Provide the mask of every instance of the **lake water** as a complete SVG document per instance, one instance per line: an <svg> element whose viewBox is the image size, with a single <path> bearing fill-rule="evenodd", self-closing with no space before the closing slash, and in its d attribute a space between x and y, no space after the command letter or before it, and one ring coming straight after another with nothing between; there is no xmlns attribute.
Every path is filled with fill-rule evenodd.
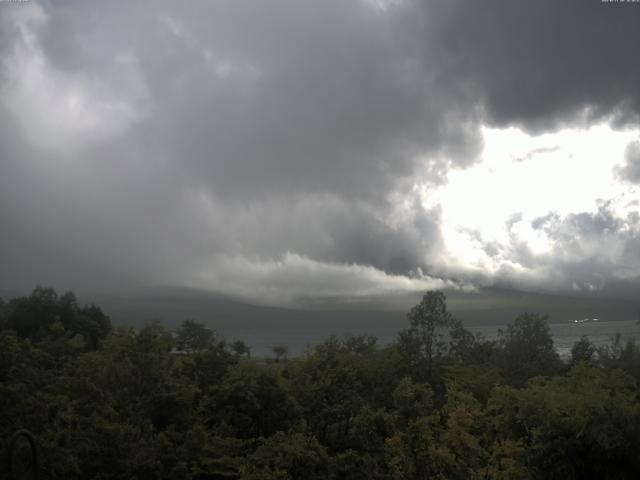
<svg viewBox="0 0 640 480"><path fill-rule="evenodd" d="M358 328L349 328L344 324L339 327L335 325L323 324L289 325L285 328L244 329L236 332L232 328L223 333L230 340L238 338L243 339L251 346L253 355L257 357L272 357L271 347L276 344L286 345L289 349L290 356L300 355L308 348L325 340L329 335L334 334L340 337L348 333L360 334L365 332L378 338L379 344L384 345L396 340L398 333L401 329L406 328L406 324L381 322L368 324L366 329ZM572 345L583 336L587 336L593 343L599 346L611 344L617 332L621 334L623 341L634 339L640 341L640 327L634 319L629 321L605 321L578 323L551 323L550 327L556 349L561 356L568 358ZM468 330L475 334L480 334L487 339L495 339L500 329L505 329L505 324L484 326L466 326Z"/></svg>
<svg viewBox="0 0 640 480"><path fill-rule="evenodd" d="M573 323L569 322L561 323L551 323L550 327L553 337L555 348L562 357L569 357L571 348L582 336L587 336L591 342L597 346L610 345L615 337L616 333L620 333L622 340L640 340L640 325L634 320L629 321L603 321L579 323ZM506 326L483 326L479 327L467 327L472 333L480 333L488 339L495 339L500 328L504 329Z"/></svg>

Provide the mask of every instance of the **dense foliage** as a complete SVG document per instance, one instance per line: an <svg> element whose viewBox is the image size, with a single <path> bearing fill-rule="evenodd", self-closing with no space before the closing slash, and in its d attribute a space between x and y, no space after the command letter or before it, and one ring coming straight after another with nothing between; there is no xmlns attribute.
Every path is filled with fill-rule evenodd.
<svg viewBox="0 0 640 480"><path fill-rule="evenodd" d="M80 306L71 292L60 296L50 289L37 288L30 296L0 303L0 447L4 448L11 433L20 428L30 429L40 446L42 477L53 479L363 479L636 479L640 470L640 347L615 341L610 347L597 349L586 338L575 344L570 361L562 362L555 351L546 318L531 314L520 315L495 342L476 338L448 313L443 293L430 291L409 314L409 325L395 344L380 347L372 336L331 337L300 358L287 358L286 346L274 346L274 359L251 359L249 347L240 340L229 345L203 325L189 319L174 333L154 321L140 329L111 327L109 319L97 306Z"/></svg>

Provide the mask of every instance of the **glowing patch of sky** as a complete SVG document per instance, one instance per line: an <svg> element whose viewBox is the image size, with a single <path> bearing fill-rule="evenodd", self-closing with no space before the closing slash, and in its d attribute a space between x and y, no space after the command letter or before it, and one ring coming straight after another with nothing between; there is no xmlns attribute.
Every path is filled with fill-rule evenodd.
<svg viewBox="0 0 640 480"><path fill-rule="evenodd" d="M624 162L624 152L627 145L638 137L639 131L616 131L604 124L585 129L569 129L538 136L531 136L517 128L501 129L483 128L484 148L481 161L466 170L452 170L448 173L446 185L423 191L423 201L426 207L440 206L442 213L442 233L450 260L468 268L497 269L500 263L509 262L509 258L489 256L483 247L492 242L504 246L514 242L524 242L535 255L547 252L552 246L545 233L532 227L532 220L553 213L562 216L572 213L595 212L603 202L609 202L610 208L620 216L626 216L634 198L638 198L637 188L624 183L616 176L615 169Z"/></svg>

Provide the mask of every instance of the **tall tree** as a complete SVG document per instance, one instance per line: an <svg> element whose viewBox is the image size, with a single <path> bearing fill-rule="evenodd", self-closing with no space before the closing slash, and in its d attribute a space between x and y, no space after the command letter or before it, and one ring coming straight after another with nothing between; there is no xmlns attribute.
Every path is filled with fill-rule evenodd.
<svg viewBox="0 0 640 480"><path fill-rule="evenodd" d="M538 314L524 313L517 317L512 324L508 325L506 331L500 331L501 359L501 368L506 381L512 385L521 387L525 385L528 379L538 375L551 375L559 372L562 367L562 362L554 348L552 335L548 323L548 317Z"/></svg>
<svg viewBox="0 0 640 480"><path fill-rule="evenodd" d="M410 310L408 317L410 328L399 332L399 348L408 361L413 373L419 375L430 375L433 371L436 362L446 356L463 356L464 351L472 347L474 337L464 329L460 321L455 319L447 310L445 293L438 291L427 291L421 301Z"/></svg>
<svg viewBox="0 0 640 480"><path fill-rule="evenodd" d="M203 350L213 343L215 339L215 335L214 331L208 328L203 324L190 319L184 321L180 327L176 332L175 339L175 345L177 349L187 352L193 352Z"/></svg>
<svg viewBox="0 0 640 480"><path fill-rule="evenodd" d="M288 352L289 350L287 346L282 344L277 344L272 347L272 351L276 357L276 362L278 362L282 359L286 360L287 358Z"/></svg>
<svg viewBox="0 0 640 480"><path fill-rule="evenodd" d="M79 306L74 292L69 291L59 296L54 289L37 286L29 296L12 299L7 310L5 326L15 331L21 338L28 338L33 341L39 341L46 337L53 337L82 335L88 349L95 350L111 331L111 322L108 316L98 307L94 305Z"/></svg>
<svg viewBox="0 0 640 480"><path fill-rule="evenodd" d="M231 350L239 356L247 355L245 356L250 359L251 353L251 348L244 341L240 340L236 340L230 344Z"/></svg>

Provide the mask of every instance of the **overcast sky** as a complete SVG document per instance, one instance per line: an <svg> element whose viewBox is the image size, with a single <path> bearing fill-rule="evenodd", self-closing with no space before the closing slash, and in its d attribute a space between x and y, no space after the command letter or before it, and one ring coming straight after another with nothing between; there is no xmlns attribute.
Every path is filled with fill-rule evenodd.
<svg viewBox="0 0 640 480"><path fill-rule="evenodd" d="M0 2L0 289L29 289L38 283L80 291L117 290L158 285L186 286L262 300L289 302L299 297L384 295L431 288L509 287L529 291L615 294L615 286L640 287L640 66L640 3L610 3L597 0L565 1L349 0L65 1Z"/></svg>

